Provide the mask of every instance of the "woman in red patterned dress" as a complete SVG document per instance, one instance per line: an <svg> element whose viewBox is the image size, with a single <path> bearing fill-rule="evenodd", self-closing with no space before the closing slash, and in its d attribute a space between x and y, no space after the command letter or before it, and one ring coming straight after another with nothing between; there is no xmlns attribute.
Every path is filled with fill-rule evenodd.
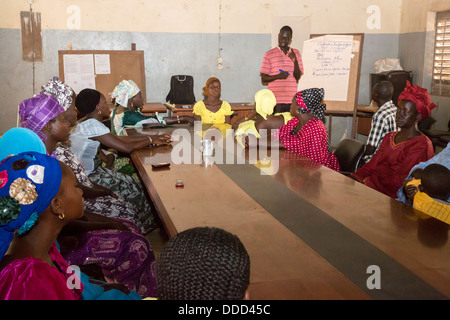
<svg viewBox="0 0 450 320"><path fill-rule="evenodd" d="M279 139L285 148L295 153L312 160L336 171L340 171L339 163L336 157L332 152L328 142L328 138L326 128L322 120L326 109L326 105L322 103L324 95L324 88L312 88L297 92L293 98L290 111L293 118L275 132L275 139Z"/></svg>

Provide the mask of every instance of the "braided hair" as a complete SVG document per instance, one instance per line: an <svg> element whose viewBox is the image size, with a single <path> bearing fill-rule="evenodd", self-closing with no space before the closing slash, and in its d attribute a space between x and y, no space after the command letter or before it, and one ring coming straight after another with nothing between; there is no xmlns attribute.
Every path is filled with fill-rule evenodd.
<svg viewBox="0 0 450 320"><path fill-rule="evenodd" d="M237 236L219 228L197 227L182 232L167 242L161 252L156 265L157 291L159 300L242 300L249 285L250 269L250 260L246 249Z"/></svg>

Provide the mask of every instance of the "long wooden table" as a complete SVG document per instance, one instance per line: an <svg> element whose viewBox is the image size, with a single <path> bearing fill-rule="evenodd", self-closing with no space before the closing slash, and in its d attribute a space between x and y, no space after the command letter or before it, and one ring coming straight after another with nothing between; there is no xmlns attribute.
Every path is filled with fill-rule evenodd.
<svg viewBox="0 0 450 320"><path fill-rule="evenodd" d="M271 166L250 163L238 164L172 164L167 170L153 170L151 164L162 162L172 162L172 152L177 152L180 141L175 141L173 147L159 147L133 152L132 158L169 236L195 226L213 226L222 228L239 236L249 253L251 261L250 298L256 299L448 299L450 295L450 246L448 242L448 225L433 218L425 217L415 210L400 203L347 177L322 166L312 165L310 161L281 152L279 158L271 159ZM128 134L150 134L183 128L192 131L192 127L180 126L157 130L128 130ZM183 179L184 188L175 188L176 179ZM200 151L192 144L192 157L197 156Z"/></svg>

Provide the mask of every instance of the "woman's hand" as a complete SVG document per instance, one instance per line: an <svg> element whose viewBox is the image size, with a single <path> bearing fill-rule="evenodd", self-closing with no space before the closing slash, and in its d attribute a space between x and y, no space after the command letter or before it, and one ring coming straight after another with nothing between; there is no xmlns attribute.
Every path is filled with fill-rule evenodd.
<svg viewBox="0 0 450 320"><path fill-rule="evenodd" d="M98 285L103 288L105 292L114 289L116 289L126 294L130 294L130 290L124 285L120 283L105 283L98 281L94 279L89 279L89 281L90 283Z"/></svg>
<svg viewBox="0 0 450 320"><path fill-rule="evenodd" d="M172 138L170 135L166 134L162 135L152 135L151 137L153 146L154 145L160 145L171 144L172 142Z"/></svg>
<svg viewBox="0 0 450 320"><path fill-rule="evenodd" d="M117 193L116 195L112 190L108 188L103 186L97 185L97 187L101 189L103 193L102 197L103 196L110 196L114 198L114 199L118 199Z"/></svg>
<svg viewBox="0 0 450 320"><path fill-rule="evenodd" d="M115 159L115 155L112 153L110 153L106 155L106 161L103 162L105 162L105 166L106 168L111 170L114 169Z"/></svg>

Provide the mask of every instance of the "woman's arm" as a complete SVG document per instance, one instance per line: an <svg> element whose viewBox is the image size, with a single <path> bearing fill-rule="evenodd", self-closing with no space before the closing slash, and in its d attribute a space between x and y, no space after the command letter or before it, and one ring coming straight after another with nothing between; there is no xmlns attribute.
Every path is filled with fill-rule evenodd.
<svg viewBox="0 0 450 320"><path fill-rule="evenodd" d="M100 159L105 163L105 167L109 169L113 169L114 168L115 156L113 153L109 153L107 154L103 151L105 150L100 149L99 154Z"/></svg>
<svg viewBox="0 0 450 320"><path fill-rule="evenodd" d="M154 145L167 144L172 142L170 135L156 135L134 136L117 136L111 133L91 138L110 148L112 148L124 153L130 153L136 150L148 147L150 145Z"/></svg>
<svg viewBox="0 0 450 320"><path fill-rule="evenodd" d="M125 225L118 221L89 211L85 211L84 219L74 220L69 223L61 230L61 234L65 236L70 235L74 235L91 231L98 230L112 229L123 230L129 230Z"/></svg>
<svg viewBox="0 0 450 320"><path fill-rule="evenodd" d="M193 125L194 123L194 116L185 115L181 115L179 116L165 117L164 120L168 125L182 123L187 123Z"/></svg>
<svg viewBox="0 0 450 320"><path fill-rule="evenodd" d="M83 193L83 197L87 199L91 199L99 197L110 196L117 198L117 195L116 195L109 189L102 186L96 185L95 184L92 188L84 186L85 185L79 185L80 189L82 189Z"/></svg>

